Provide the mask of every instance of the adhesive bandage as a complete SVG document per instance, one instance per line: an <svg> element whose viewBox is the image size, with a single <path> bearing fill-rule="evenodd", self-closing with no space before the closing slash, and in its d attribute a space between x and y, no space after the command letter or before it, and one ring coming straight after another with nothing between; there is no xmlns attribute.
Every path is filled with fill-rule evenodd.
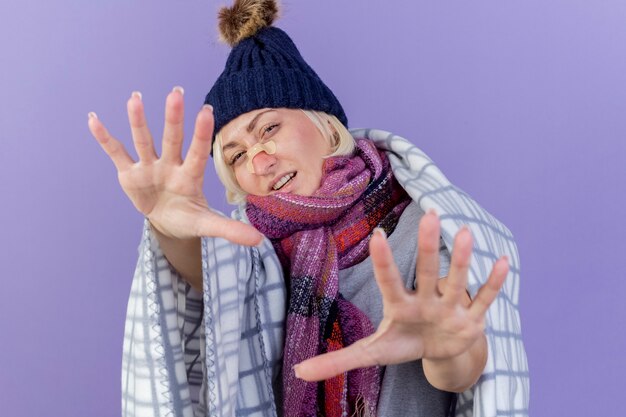
<svg viewBox="0 0 626 417"><path fill-rule="evenodd" d="M270 155L276 153L276 145L274 141L271 140L264 143L257 143L253 146L247 151L247 162L246 166L249 173L254 174L254 167L252 162L255 156L260 152L264 152Z"/></svg>

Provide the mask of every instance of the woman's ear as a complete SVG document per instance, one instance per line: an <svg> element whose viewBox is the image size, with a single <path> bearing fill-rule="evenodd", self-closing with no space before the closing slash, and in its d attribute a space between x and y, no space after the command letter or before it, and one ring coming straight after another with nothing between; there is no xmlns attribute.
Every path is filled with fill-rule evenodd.
<svg viewBox="0 0 626 417"><path fill-rule="evenodd" d="M331 146L334 150L335 149L339 146L340 140L340 136L339 134L331 122L327 118L327 123L330 129L331 135Z"/></svg>

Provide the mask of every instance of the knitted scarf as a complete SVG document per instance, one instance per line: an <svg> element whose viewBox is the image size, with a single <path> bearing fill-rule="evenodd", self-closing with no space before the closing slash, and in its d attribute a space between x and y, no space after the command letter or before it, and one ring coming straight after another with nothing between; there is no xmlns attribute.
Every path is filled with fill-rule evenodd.
<svg viewBox="0 0 626 417"><path fill-rule="evenodd" d="M356 156L331 157L324 162L321 186L311 197L280 193L265 197L249 196L246 209L249 220L255 227L271 240L289 279L290 292L283 362L284 416L304 417L315 416L339 417L347 415L375 415L380 385L380 368L374 367L354 370L321 382L306 382L295 377L292 366L306 359L323 353L337 350L373 333L374 329L367 316L339 294L339 270L355 265L368 257L368 242L375 227L381 227L389 234L393 231L403 210L410 203L410 198L394 178L386 154L377 150L371 141L362 139L357 141Z"/></svg>

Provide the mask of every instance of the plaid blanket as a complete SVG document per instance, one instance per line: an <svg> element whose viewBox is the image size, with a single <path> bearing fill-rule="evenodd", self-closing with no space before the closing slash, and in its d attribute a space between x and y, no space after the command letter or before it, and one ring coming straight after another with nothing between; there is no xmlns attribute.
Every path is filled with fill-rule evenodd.
<svg viewBox="0 0 626 417"><path fill-rule="evenodd" d="M171 416L191 417L208 416L277 416L275 381L279 380L284 332L286 292L280 265L271 245L267 239L257 248L238 246L219 238L202 238L203 294L194 291L179 277L164 257L146 220L139 250L139 256L128 303L122 365L122 413L124 417ZM380 130L366 129L352 131L353 136L368 138L387 151L396 178L423 210L434 208L440 216L442 237L450 251L456 233L463 224L469 225L474 237L474 248L470 268L468 290L473 297L486 280L492 264L503 254L509 257L510 271L503 289L486 314L486 332L489 349L488 361L483 374L475 386L458 396L456 417L528 416L529 377L518 312L519 284L519 257L513 237L508 229L449 181L426 155L406 139ZM233 212L233 218L246 222L245 211L241 207Z"/></svg>

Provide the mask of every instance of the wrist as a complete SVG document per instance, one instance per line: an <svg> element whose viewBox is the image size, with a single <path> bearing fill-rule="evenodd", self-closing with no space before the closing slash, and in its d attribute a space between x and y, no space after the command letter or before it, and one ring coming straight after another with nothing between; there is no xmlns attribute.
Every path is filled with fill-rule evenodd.
<svg viewBox="0 0 626 417"><path fill-rule="evenodd" d="M176 242L179 244L187 244L189 245L194 244L201 239L198 237L181 238L175 236L165 231L167 230L158 223L147 217L149 223L152 230L160 242L165 241L172 242Z"/></svg>
<svg viewBox="0 0 626 417"><path fill-rule="evenodd" d="M183 239L169 236L161 232L158 226L148 219L159 246L164 256L172 268L175 269L180 276L197 290L202 292L202 270L200 238L196 237L187 239Z"/></svg>
<svg viewBox="0 0 626 417"><path fill-rule="evenodd" d="M486 364L488 353L488 347L486 337L483 332L477 339L468 349L458 355L445 358L423 358L422 362L425 375L430 384L439 389L445 391L458 393L463 392L475 384L483 373Z"/></svg>

